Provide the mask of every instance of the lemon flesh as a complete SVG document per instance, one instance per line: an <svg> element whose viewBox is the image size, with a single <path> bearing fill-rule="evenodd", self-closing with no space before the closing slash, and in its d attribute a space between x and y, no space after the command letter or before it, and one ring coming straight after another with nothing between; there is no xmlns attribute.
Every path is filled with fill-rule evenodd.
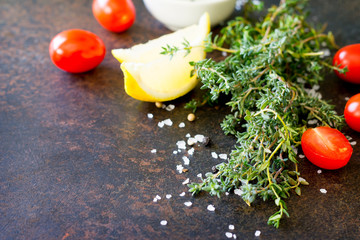
<svg viewBox="0 0 360 240"><path fill-rule="evenodd" d="M204 40L210 31L210 21L209 16L206 12L200 19L198 24L181 29L153 40L148 41L147 43L136 45L131 48L125 49L115 49L111 51L113 55L121 64L121 70L123 71L125 84L125 90L128 95L138 100L151 102L172 100L184 95L193 89L198 83L197 77L191 75L193 68L189 62L203 60L206 56L204 49ZM171 57L168 55L162 55L162 47L171 46L175 46L181 49L185 40L192 46L191 52L187 54L185 50L181 50L177 52Z"/></svg>

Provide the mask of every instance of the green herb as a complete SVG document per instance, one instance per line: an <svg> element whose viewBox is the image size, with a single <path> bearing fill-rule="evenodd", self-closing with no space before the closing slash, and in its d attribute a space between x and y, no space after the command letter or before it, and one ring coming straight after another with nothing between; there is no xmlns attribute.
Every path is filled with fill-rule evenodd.
<svg viewBox="0 0 360 240"><path fill-rule="evenodd" d="M237 189L241 192L242 199L249 205L256 199L271 200L278 206L278 211L268 218L268 224L278 227L281 219L289 214L284 200L289 197L291 192L301 195L300 184L309 184L300 176L297 158L297 148L300 144L302 133L306 130L308 121L316 119L323 125L339 128L344 124L343 117L337 115L333 106L320 99L314 90L309 89L322 81L324 68L340 70L330 64L324 57L323 48L336 47L333 34L323 34L323 29L317 30L306 21L305 7L307 0L287 0L268 9L268 13L261 22L253 22L242 16L230 21L216 36L209 35L206 44L206 51L218 50L229 54L221 61L209 59L193 63L195 72L202 82L201 88L208 91L212 101L216 101L221 94L227 95L232 99L227 103L232 113L226 116L221 126L225 134L233 134L237 140L228 160L215 166L216 171L207 173L200 183L189 184L190 191L194 194L204 191L220 197L221 193ZM193 101L192 105L197 106Z"/></svg>

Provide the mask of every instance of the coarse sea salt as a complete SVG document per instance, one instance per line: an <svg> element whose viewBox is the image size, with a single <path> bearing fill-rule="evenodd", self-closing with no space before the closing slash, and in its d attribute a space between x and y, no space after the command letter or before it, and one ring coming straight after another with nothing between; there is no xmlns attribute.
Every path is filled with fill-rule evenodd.
<svg viewBox="0 0 360 240"><path fill-rule="evenodd" d="M233 237L233 233L229 232L226 232L225 235L227 238L232 238Z"/></svg>
<svg viewBox="0 0 360 240"><path fill-rule="evenodd" d="M239 189L235 189L234 191L234 195L235 194L239 196L241 196L243 193L243 191Z"/></svg>
<svg viewBox="0 0 360 240"><path fill-rule="evenodd" d="M220 154L218 155L220 159L222 159L226 160L227 158L227 154Z"/></svg>
<svg viewBox="0 0 360 240"><path fill-rule="evenodd" d="M171 104L170 104L164 108L168 111L171 111L175 109L175 105Z"/></svg>
<svg viewBox="0 0 360 240"><path fill-rule="evenodd" d="M261 231L257 230L255 232L255 236L258 237L261 235Z"/></svg>
<svg viewBox="0 0 360 240"><path fill-rule="evenodd" d="M156 201L161 200L161 197L158 195L156 195L153 200L153 202L158 202Z"/></svg>
<svg viewBox="0 0 360 240"><path fill-rule="evenodd" d="M190 159L188 157L184 156L183 155L182 159L184 163L184 165L189 165L190 163Z"/></svg>
<svg viewBox="0 0 360 240"><path fill-rule="evenodd" d="M188 154L191 155L193 155L195 150L196 149L192 148L188 150Z"/></svg>
<svg viewBox="0 0 360 240"><path fill-rule="evenodd" d="M172 120L170 119L165 119L164 122L164 124L168 126L172 126L173 124Z"/></svg>
<svg viewBox="0 0 360 240"><path fill-rule="evenodd" d="M147 116L150 120L151 119L153 118L153 114L152 113L148 113Z"/></svg>
<svg viewBox="0 0 360 240"><path fill-rule="evenodd" d="M194 139L195 138L197 142L204 142L205 136L200 134L199 134L195 135Z"/></svg>
<svg viewBox="0 0 360 240"><path fill-rule="evenodd" d="M191 146L195 144L197 143L195 142L197 142L195 138L190 137L189 139L188 137L187 143L190 147Z"/></svg>
<svg viewBox="0 0 360 240"><path fill-rule="evenodd" d="M158 126L159 128L163 128L165 124L164 123L163 121L159 122L158 121Z"/></svg>
<svg viewBox="0 0 360 240"><path fill-rule="evenodd" d="M173 196L170 194L166 194L166 198L169 199Z"/></svg>
<svg viewBox="0 0 360 240"><path fill-rule="evenodd" d="M316 173L321 174L322 172L322 170L320 169L316 171L318 172Z"/></svg>
<svg viewBox="0 0 360 240"><path fill-rule="evenodd" d="M228 230L234 230L235 229L234 225L230 224L228 228L230 229Z"/></svg>
<svg viewBox="0 0 360 240"><path fill-rule="evenodd" d="M207 210L210 211L215 211L215 209L214 205L211 204L207 206Z"/></svg>
<svg viewBox="0 0 360 240"><path fill-rule="evenodd" d="M349 143L353 146L354 146L358 143L355 141L353 141Z"/></svg>
<svg viewBox="0 0 360 240"><path fill-rule="evenodd" d="M305 155L301 154L300 153L299 158L303 159L301 158L305 158Z"/></svg>
<svg viewBox="0 0 360 240"><path fill-rule="evenodd" d="M179 173L183 173L182 172L184 168L182 165L178 165L177 164L176 169Z"/></svg>
<svg viewBox="0 0 360 240"><path fill-rule="evenodd" d="M216 159L218 158L218 156L216 152L211 152L212 157Z"/></svg>
<svg viewBox="0 0 360 240"><path fill-rule="evenodd" d="M184 205L188 207L192 206L192 202L190 201L186 201L188 202L184 202Z"/></svg>
<svg viewBox="0 0 360 240"><path fill-rule="evenodd" d="M318 120L316 119L311 119L313 120L309 120L308 123L310 125L314 125L318 123Z"/></svg>
<svg viewBox="0 0 360 240"><path fill-rule="evenodd" d="M185 127L185 123L183 122L182 121L179 125L179 128L184 128Z"/></svg>
<svg viewBox="0 0 360 240"><path fill-rule="evenodd" d="M152 149L151 152L152 153L156 153L158 151L156 149Z"/></svg>
<svg viewBox="0 0 360 240"><path fill-rule="evenodd" d="M181 140L176 143L176 144L179 149L186 149L186 142L182 140Z"/></svg>
<svg viewBox="0 0 360 240"><path fill-rule="evenodd" d="M168 222L165 220L163 220L159 223L164 226L167 225Z"/></svg>
<svg viewBox="0 0 360 240"><path fill-rule="evenodd" d="M184 180L182 184L185 185L189 183L190 181L190 179L188 177L185 181Z"/></svg>
<svg viewBox="0 0 360 240"><path fill-rule="evenodd" d="M158 127L163 128L166 124L168 126L172 126L173 124L172 120L170 119L165 119L165 120L158 122Z"/></svg>
<svg viewBox="0 0 360 240"><path fill-rule="evenodd" d="M186 193L184 192L183 192L178 195L182 197L185 196Z"/></svg>
<svg viewBox="0 0 360 240"><path fill-rule="evenodd" d="M320 189L320 192L324 194L328 193L327 192L327 190L325 189Z"/></svg>

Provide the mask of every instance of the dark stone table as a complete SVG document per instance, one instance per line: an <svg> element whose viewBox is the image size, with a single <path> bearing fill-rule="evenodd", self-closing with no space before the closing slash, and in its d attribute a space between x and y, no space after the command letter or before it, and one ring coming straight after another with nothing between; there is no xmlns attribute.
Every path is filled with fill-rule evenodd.
<svg viewBox="0 0 360 240"><path fill-rule="evenodd" d="M235 233L238 239L253 239L257 230L261 231L260 239L359 239L360 231L360 134L346 128L342 131L359 143L354 146L354 154L348 165L340 170L317 173L318 168L304 159L299 159L301 173L311 184L302 188L302 197L293 195L286 201L291 217L283 220L279 230L267 225L267 219L276 209L272 202L256 201L250 208L234 193L218 198L203 194L193 198L182 183L188 178L195 181L198 173L205 173L220 160L211 158L211 152L230 153L235 139L224 135L219 125L228 109L222 105L216 112L210 106L199 109L196 122L187 122L186 117L189 111L184 108L185 103L198 94L198 89L173 102L175 108L172 112L156 108L154 104L141 102L128 97L123 90L123 76L119 68L119 64L110 54L111 49L131 46L170 32L149 14L140 0L136 0L137 20L130 30L118 34L109 32L101 27L92 16L90 0L0 0L0 239L227 239L225 232ZM48 53L49 42L55 34L69 28L80 28L92 31L103 39L107 48L107 54L100 66L90 72L81 74L68 74L58 69L51 63ZM360 7L357 0L311 0L309 6L311 21L329 24L327 29L333 32L340 46L360 42ZM330 72L321 86L322 96L336 104L337 112L342 113L347 98L360 92L360 87L344 83ZM182 163L183 153L173 154L178 140L186 140L187 133L193 136L200 134L210 137L211 143L208 147L196 146L186 173L178 173L176 166ZM172 119L173 126L158 127L157 123L165 119ZM215 212L206 210L209 204L215 205ZM193 202L190 208L183 204L189 201ZM327 189L326 195L320 192L321 187ZM160 225L161 220L167 220L167 225ZM178 127L181 122L186 123L184 128ZM152 113L154 117L149 119L147 113ZM234 230L229 230L229 225L234 225ZM154 202L157 195L162 198Z"/></svg>

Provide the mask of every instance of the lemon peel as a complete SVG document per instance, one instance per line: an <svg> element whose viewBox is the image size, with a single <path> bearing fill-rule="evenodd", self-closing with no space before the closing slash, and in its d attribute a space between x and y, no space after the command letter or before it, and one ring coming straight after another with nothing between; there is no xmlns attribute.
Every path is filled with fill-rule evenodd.
<svg viewBox="0 0 360 240"><path fill-rule="evenodd" d="M210 19L208 14L204 13L197 24L178 30L174 32L149 41L143 44L139 44L127 49L112 49L113 56L121 63L120 67L124 75L124 87L127 94L136 99L149 102L164 101L169 101L175 99L184 95L193 89L198 84L198 80L196 76L191 74L193 68L189 62L203 60L206 56L204 49L204 40L210 31ZM163 47L168 46L175 46L181 49L185 40L187 41L192 48L190 54L184 50L180 50L171 57L167 55L162 55Z"/></svg>

